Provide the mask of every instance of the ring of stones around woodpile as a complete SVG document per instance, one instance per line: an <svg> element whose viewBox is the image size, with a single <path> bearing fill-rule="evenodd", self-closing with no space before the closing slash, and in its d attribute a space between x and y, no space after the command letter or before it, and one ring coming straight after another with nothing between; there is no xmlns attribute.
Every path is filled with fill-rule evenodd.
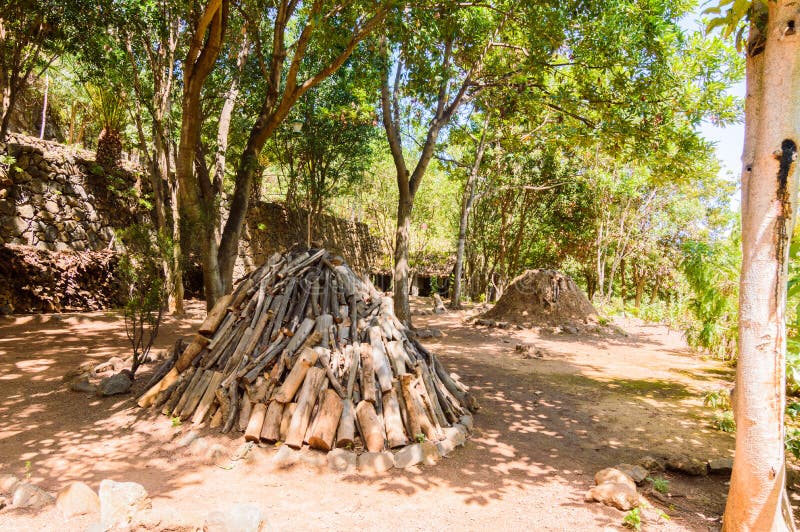
<svg viewBox="0 0 800 532"><path fill-rule="evenodd" d="M148 390L137 403L198 426L244 431L246 442L262 445L281 444L272 464L282 467L316 455L296 452L306 448L327 452L328 465L334 470L376 473L423 464L433 464L465 443L472 429L472 413L479 407L457 375L446 372L443 366L393 314L393 300L377 291L369 280L359 277L338 257L333 257L322 248L271 256L267 263L240 281L233 293L216 303L187 349L159 368Z"/></svg>

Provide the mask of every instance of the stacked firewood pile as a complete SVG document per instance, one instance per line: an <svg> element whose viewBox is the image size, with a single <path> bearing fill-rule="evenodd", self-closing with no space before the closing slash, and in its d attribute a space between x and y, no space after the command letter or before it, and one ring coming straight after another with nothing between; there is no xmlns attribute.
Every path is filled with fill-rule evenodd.
<svg viewBox="0 0 800 532"><path fill-rule="evenodd" d="M92 251L86 252L41 250L31 246L7 244L0 246L0 313L6 314L32 312L57 312L73 310L98 310L112 307L121 303L121 284L116 274L118 256L112 251Z"/></svg>
<svg viewBox="0 0 800 532"><path fill-rule="evenodd" d="M368 280L358 277L340 258L331 256L323 248L274 256L238 283L233 293L221 299L209 313L194 339L172 365L161 368L150 388L137 401L143 408L151 405L165 414L228 431L243 430L248 441L282 442L295 449L304 445L327 452L333 448L363 449L373 452L399 448L421 440L440 441L446 429L478 407L466 387L444 369L440 361L413 338L393 314L391 298L381 295Z"/></svg>

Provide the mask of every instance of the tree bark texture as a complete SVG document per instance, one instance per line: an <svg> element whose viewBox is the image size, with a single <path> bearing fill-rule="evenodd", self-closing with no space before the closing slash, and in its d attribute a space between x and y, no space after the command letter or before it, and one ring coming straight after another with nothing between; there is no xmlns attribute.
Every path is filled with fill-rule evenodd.
<svg viewBox="0 0 800 532"><path fill-rule="evenodd" d="M739 303L739 353L734 401L734 410L737 427L734 467L723 522L723 530L794 530L794 525L785 487L784 428L785 390L785 317L788 253L794 221L797 187L797 145L800 128L800 15L796 3L782 0L765 4L753 2L753 14L747 46L747 88L742 183L742 241L743 251ZM759 25L762 13L767 15L766 28Z"/></svg>

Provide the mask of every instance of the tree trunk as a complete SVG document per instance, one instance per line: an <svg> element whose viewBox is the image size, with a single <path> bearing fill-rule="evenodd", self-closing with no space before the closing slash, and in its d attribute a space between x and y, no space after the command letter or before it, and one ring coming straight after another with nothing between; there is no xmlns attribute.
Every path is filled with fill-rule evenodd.
<svg viewBox="0 0 800 532"><path fill-rule="evenodd" d="M16 91L13 86L14 80L8 80L9 86L4 88L2 100L2 118L0 121L0 141L4 140L8 133L11 115L16 103Z"/></svg>
<svg viewBox="0 0 800 532"><path fill-rule="evenodd" d="M407 189L403 192L402 186L398 206L394 259L394 311L399 320L407 325L411 318L409 296L409 269L408 258L410 234L411 216L413 205L413 199Z"/></svg>
<svg viewBox="0 0 800 532"><path fill-rule="evenodd" d="M463 266L469 215L473 205L475 194L475 186L485 149L485 142L490 116L488 112L484 119L483 128L480 140L476 150L476 156L469 173L463 194L462 201L456 259L454 274L454 281L453 294L451 299L450 308L455 310L461 308L461 299Z"/></svg>
<svg viewBox="0 0 800 532"><path fill-rule="evenodd" d="M723 522L723 530L794 530L792 512L785 490L784 424L785 394L785 316L788 252L794 221L797 187L797 139L800 128L800 36L796 30L797 10L795 2L782 0L763 4L754 1L752 19L757 22L760 12L769 11L764 34L751 22L747 46L747 86L742 183L742 265L739 302L739 353L734 401L734 410L737 427L734 467Z"/></svg>
<svg viewBox="0 0 800 532"><path fill-rule="evenodd" d="M203 182L204 177L195 174L195 160L202 125L201 110L201 94L204 83L214 66L219 53L227 25L228 0L209 0L193 32L184 67L184 86L182 104L181 132L176 163L178 186L179 213L191 235L199 236L201 252L206 304L209 311L223 293L217 257L216 222L218 217L211 184Z"/></svg>

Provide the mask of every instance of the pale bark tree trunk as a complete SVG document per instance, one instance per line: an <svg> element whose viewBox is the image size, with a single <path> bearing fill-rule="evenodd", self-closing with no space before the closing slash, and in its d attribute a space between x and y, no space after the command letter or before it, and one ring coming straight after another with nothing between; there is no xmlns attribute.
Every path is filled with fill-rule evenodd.
<svg viewBox="0 0 800 532"><path fill-rule="evenodd" d="M157 48L147 35L138 35L137 41L149 67L152 78L153 91L148 105L143 105L147 97L142 88L134 47L134 36L125 34L124 39L125 47L131 67L135 95L136 122L141 148L149 167L156 214L156 230L172 241L171 257L164 257L164 268L169 312L174 315L184 314L183 258L180 237L180 218L176 203L176 191L170 169L169 140L167 120L171 106L176 54L179 37L179 19L167 2L160 2L159 8L163 16L163 26L155 31L159 38ZM145 142L141 121L144 106L151 116L152 158ZM166 215L171 206L171 216ZM169 195L171 202L166 201Z"/></svg>
<svg viewBox="0 0 800 532"><path fill-rule="evenodd" d="M761 30L751 23L747 49L747 88L742 183L742 239L743 251L739 303L739 351L734 407L737 428L734 466L723 523L723 530L794 530L791 508L785 490L784 424L785 396L785 316L788 252L794 221L798 174L796 161L800 114L800 19L795 1L781 0L764 4L753 2L753 20L758 21L760 12L768 13L766 29Z"/></svg>
<svg viewBox="0 0 800 532"><path fill-rule="evenodd" d="M487 112L484 119L482 133L476 149L475 159L469 173L463 194L462 199L456 259L454 271L454 285L450 308L455 310L461 308L461 299L463 267L469 217L475 197L475 186L485 150L486 136L491 115Z"/></svg>
<svg viewBox="0 0 800 532"><path fill-rule="evenodd" d="M226 93L219 119L217 137L217 141L214 170L214 188L220 191L223 184L226 161L226 157L230 127L233 112L240 90L240 80L241 74L248 56L250 45L246 35L243 35L240 49L237 56L237 68L235 72L229 88Z"/></svg>

